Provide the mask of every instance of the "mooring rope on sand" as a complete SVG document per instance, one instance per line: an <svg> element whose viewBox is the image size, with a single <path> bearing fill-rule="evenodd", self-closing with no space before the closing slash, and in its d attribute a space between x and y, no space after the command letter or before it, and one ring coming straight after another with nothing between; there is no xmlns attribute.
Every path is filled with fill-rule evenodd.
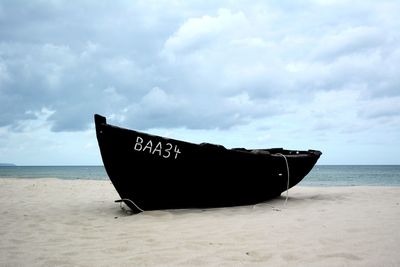
<svg viewBox="0 0 400 267"><path fill-rule="evenodd" d="M286 165L287 173L287 183L286 196L284 205L286 205L289 197L289 185L290 180L289 167L288 162L286 156L281 153L277 153L277 155L279 155L283 157L285 161Z"/></svg>
<svg viewBox="0 0 400 267"><path fill-rule="evenodd" d="M289 165L287 159L287 157L281 153L276 153L276 155L282 156L284 159L286 164L287 174L287 182L286 195L285 199L284 206L286 206L289 196L290 177L289 169ZM274 206L267 204L275 211L281 211L281 209ZM253 209L257 207L255 206L259 205L257 204L253 206Z"/></svg>
<svg viewBox="0 0 400 267"><path fill-rule="evenodd" d="M141 212L144 212L144 210L142 209L136 204L131 200L126 198L124 198L120 200L120 203L123 203L121 202L124 201L128 201L133 204L136 208L137 209ZM120 205L121 209L122 209L124 210L121 205L121 204Z"/></svg>

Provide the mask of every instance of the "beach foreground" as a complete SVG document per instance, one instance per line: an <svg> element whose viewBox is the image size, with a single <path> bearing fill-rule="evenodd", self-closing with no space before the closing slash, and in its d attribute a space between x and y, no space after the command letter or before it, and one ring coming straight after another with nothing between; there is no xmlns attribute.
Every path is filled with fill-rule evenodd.
<svg viewBox="0 0 400 267"><path fill-rule="evenodd" d="M288 204L284 205L284 197L254 206L199 210L148 211L131 217L113 202L119 197L111 183L107 181L44 179L0 179L0 266L183 266L350 266L400 266L400 234L398 230L400 219L400 187L296 187L290 190Z"/></svg>

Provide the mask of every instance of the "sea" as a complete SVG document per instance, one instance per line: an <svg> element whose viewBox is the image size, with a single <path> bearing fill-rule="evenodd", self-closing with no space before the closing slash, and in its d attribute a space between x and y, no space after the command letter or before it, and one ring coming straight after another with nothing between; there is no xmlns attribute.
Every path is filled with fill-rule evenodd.
<svg viewBox="0 0 400 267"><path fill-rule="evenodd" d="M301 181L299 185L304 186L400 186L400 165L316 165L306 177ZM71 180L75 179L88 180L107 180L109 179L103 166L0 166L0 178L23 178L27 179L46 178L54 178Z"/></svg>

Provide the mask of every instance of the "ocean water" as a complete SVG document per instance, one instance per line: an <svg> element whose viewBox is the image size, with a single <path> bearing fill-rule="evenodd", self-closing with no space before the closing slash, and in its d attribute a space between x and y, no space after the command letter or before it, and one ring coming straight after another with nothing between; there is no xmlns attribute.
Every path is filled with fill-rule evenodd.
<svg viewBox="0 0 400 267"><path fill-rule="evenodd" d="M105 180L109 179L103 166L0 166L0 178L48 178L71 179L101 180Z"/></svg>
<svg viewBox="0 0 400 267"><path fill-rule="evenodd" d="M316 165L308 175L303 180L299 185L306 186L357 186L361 185L374 186L400 186L400 165ZM71 179L109 180L103 166L0 166L0 178L48 178Z"/></svg>
<svg viewBox="0 0 400 267"><path fill-rule="evenodd" d="M363 185L372 186L400 186L400 165L316 165L308 175L301 181L299 185L306 186L365 186Z"/></svg>

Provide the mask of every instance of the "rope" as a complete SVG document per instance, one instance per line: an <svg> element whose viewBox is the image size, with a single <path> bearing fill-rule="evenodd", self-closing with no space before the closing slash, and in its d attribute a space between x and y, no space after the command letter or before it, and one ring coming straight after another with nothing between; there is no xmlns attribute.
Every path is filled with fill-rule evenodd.
<svg viewBox="0 0 400 267"><path fill-rule="evenodd" d="M280 153L277 153L277 155L279 155L283 157L285 161L286 165L287 173L287 183L286 196L284 205L286 205L288 200L289 194L289 181L290 183L289 178L290 180L289 167L288 162L286 156Z"/></svg>
<svg viewBox="0 0 400 267"><path fill-rule="evenodd" d="M144 210L142 209L131 200L126 198L120 199L123 201L128 201L134 205L139 211L144 212Z"/></svg>

